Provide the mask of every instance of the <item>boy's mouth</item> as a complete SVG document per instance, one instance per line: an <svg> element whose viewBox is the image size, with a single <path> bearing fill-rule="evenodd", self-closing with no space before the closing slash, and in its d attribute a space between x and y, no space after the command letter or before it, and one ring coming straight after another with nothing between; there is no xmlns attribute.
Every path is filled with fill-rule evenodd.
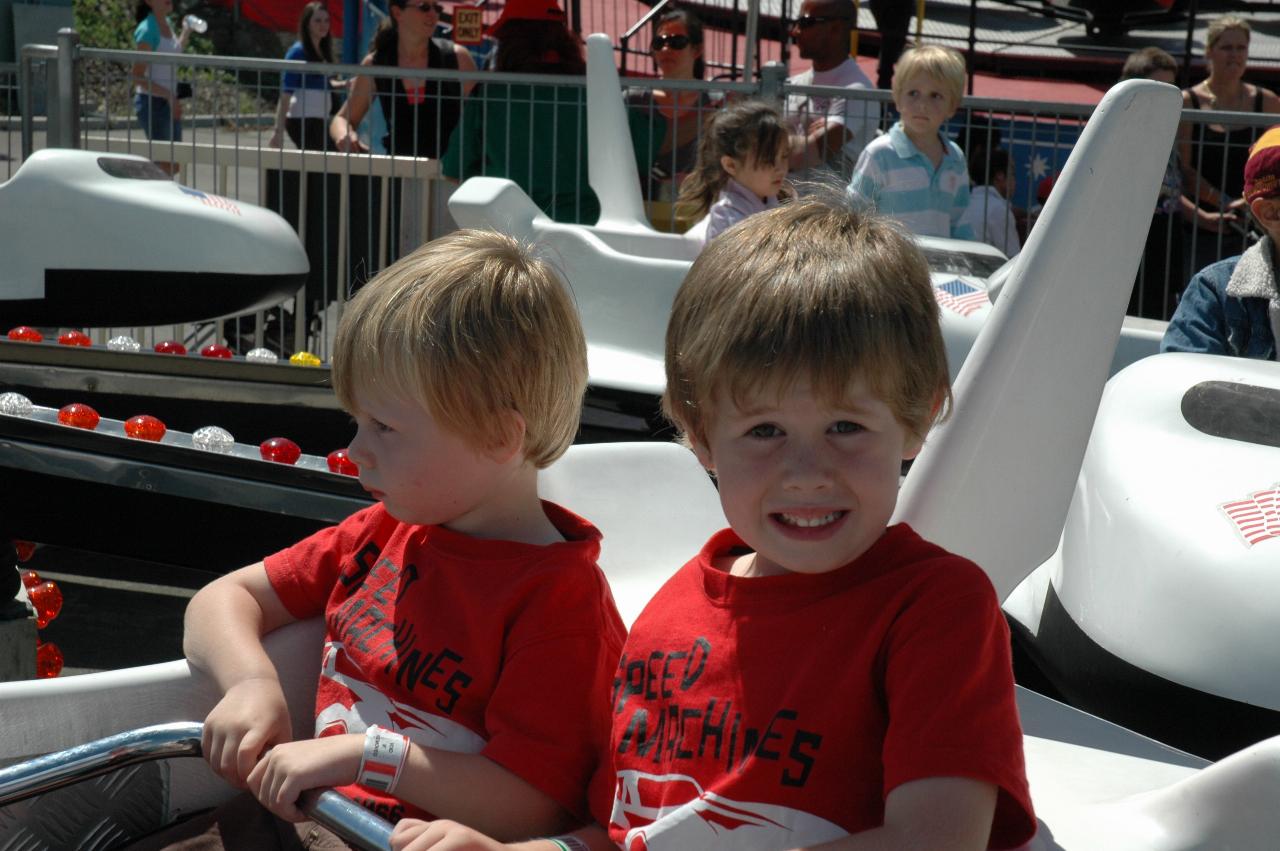
<svg viewBox="0 0 1280 851"><path fill-rule="evenodd" d="M823 515L815 516L804 516L786 513L779 513L772 515L785 525L800 528L818 528L832 524L848 513L844 510L837 510Z"/></svg>

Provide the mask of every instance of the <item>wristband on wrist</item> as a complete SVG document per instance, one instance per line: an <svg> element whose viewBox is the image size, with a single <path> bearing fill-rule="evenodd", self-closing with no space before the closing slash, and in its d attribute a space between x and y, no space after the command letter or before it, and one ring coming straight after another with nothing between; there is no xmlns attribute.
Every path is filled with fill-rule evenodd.
<svg viewBox="0 0 1280 851"><path fill-rule="evenodd" d="M568 835L562 835L555 837L548 837L547 840L556 846L561 851L590 851L586 842L576 836Z"/></svg>
<svg viewBox="0 0 1280 851"><path fill-rule="evenodd" d="M361 785L389 794L393 793L407 760L409 745L409 737L372 725L365 730L364 748L356 782Z"/></svg>

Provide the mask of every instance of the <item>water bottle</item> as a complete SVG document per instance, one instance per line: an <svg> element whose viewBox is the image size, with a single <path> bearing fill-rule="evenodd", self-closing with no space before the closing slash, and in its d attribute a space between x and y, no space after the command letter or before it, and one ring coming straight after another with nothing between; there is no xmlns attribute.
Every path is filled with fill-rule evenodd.
<svg viewBox="0 0 1280 851"><path fill-rule="evenodd" d="M208 29L208 23L202 18L193 14L187 14L183 19L184 28L198 34L204 34Z"/></svg>

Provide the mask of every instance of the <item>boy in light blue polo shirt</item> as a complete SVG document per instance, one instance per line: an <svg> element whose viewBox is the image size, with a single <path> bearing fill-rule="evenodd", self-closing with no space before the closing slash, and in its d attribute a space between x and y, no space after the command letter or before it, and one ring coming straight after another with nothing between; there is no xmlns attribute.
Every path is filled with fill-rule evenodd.
<svg viewBox="0 0 1280 851"><path fill-rule="evenodd" d="M868 143L858 160L847 192L856 204L896 219L915 234L971 240L976 238L971 228L961 220L970 200L966 159L958 146L940 133L941 124L954 115L961 100L966 77L964 60L954 49L936 46L920 46L905 53L896 66L892 89L895 104L901 116L887 134Z"/></svg>

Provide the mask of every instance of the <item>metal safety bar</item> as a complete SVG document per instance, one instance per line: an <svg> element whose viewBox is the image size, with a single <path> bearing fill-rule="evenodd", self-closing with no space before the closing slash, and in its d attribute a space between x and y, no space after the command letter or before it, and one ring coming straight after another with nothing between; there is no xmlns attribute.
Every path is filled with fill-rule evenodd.
<svg viewBox="0 0 1280 851"><path fill-rule="evenodd" d="M0 808L138 763L182 757L200 757L203 725L198 722L174 722L127 731L0 769ZM374 851L389 849L392 825L334 790L310 790L302 798L298 805L307 816L357 847Z"/></svg>

